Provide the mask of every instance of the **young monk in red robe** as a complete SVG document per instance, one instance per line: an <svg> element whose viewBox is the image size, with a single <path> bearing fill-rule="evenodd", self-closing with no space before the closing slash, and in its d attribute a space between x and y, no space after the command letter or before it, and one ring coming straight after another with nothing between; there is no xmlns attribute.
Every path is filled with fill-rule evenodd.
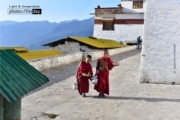
<svg viewBox="0 0 180 120"><path fill-rule="evenodd" d="M84 60L86 61L81 61L78 68L77 72L77 76L76 77L78 81L78 90L81 96L83 93L83 97L87 96L84 94L89 92L89 80L93 74L92 67L90 63L92 60L92 59L91 55L87 55L86 59Z"/></svg>
<svg viewBox="0 0 180 120"><path fill-rule="evenodd" d="M117 65L118 64L114 62L113 64L113 62L109 56L109 54L108 50L104 50L103 53L102 57L98 59L96 69L96 71L95 76L96 74L98 78L98 82L97 85L94 86L94 89L98 91L96 92L99 92L99 97L102 98L100 97L105 97L104 93L105 94L109 95L109 72L113 67Z"/></svg>

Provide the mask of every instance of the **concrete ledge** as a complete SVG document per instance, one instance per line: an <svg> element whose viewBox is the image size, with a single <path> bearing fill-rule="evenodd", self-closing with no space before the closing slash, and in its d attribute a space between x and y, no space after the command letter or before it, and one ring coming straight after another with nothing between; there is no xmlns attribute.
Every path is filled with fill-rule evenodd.
<svg viewBox="0 0 180 120"><path fill-rule="evenodd" d="M77 53L63 55L61 56L56 56L50 57L39 59L31 60L27 61L27 62L38 70L41 71L55 67L68 64L78 61L80 61L82 58L82 52L75 52ZM130 46L128 47L112 49L109 50L110 56L117 55L115 54L120 54L120 53L129 51L137 49L136 48L136 46ZM95 60L99 58L101 56L102 52L103 51L97 51L95 52L87 52L87 54L91 54L93 58L93 60Z"/></svg>

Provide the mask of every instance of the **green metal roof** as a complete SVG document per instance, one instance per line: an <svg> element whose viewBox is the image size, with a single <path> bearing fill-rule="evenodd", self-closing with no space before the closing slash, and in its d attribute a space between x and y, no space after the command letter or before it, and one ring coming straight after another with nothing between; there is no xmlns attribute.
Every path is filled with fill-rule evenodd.
<svg viewBox="0 0 180 120"><path fill-rule="evenodd" d="M0 93L5 97L7 101L12 102L16 101L19 98L31 91L35 89L48 82L49 80L47 77L33 67L27 62L24 60L13 51L11 50L0 50Z"/></svg>

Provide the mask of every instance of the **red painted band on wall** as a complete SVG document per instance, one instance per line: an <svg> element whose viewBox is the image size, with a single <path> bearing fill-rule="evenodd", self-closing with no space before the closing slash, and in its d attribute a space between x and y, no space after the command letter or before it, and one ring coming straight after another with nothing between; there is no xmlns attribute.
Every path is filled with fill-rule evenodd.
<svg viewBox="0 0 180 120"><path fill-rule="evenodd" d="M144 19L114 19L114 24L144 24ZM101 19L95 19L94 22L94 24L103 24L103 20Z"/></svg>

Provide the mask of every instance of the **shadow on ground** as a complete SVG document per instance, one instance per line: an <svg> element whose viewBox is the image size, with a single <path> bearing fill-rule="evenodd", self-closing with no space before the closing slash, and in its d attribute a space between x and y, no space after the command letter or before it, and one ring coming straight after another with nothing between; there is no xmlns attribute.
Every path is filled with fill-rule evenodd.
<svg viewBox="0 0 180 120"><path fill-rule="evenodd" d="M140 97L130 97L116 96L107 96L103 98L99 98L98 95L96 96L86 96L89 97L100 99L106 99L121 100L137 100L141 101L142 100L150 102L180 102L180 99L174 99L160 98L154 98Z"/></svg>

